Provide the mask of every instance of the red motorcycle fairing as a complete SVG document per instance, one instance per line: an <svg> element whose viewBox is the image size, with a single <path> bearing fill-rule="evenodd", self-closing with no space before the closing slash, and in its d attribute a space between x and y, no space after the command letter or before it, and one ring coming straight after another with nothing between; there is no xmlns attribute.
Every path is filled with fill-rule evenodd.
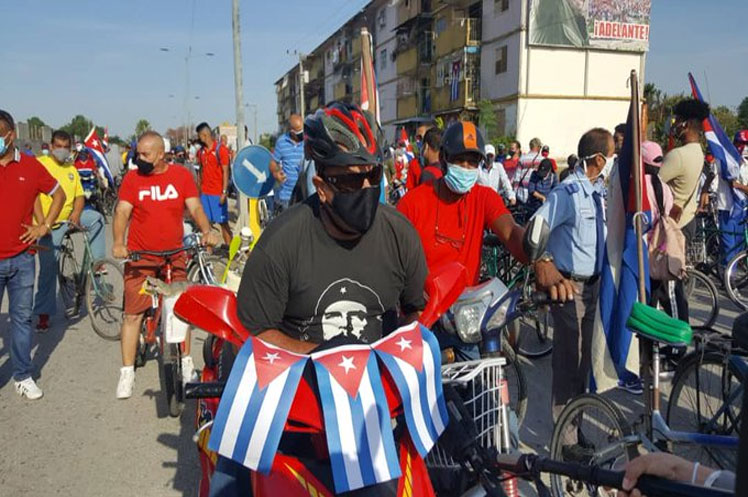
<svg viewBox="0 0 748 497"><path fill-rule="evenodd" d="M236 296L232 291L220 287L205 285L193 285L181 294L174 306L174 312L181 319L239 347L249 338L250 334L240 322L237 313L237 305Z"/></svg>

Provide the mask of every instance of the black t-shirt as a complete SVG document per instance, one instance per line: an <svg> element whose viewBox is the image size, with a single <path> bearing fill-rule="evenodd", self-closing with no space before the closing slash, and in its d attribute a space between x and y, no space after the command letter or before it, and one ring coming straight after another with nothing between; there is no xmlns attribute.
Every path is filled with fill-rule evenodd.
<svg viewBox="0 0 748 497"><path fill-rule="evenodd" d="M397 310L407 313L422 310L425 304L423 292L427 268L419 236L408 220L392 207L379 205L374 222L368 232L355 242L336 241L325 231L319 216L319 197L315 194L305 201L287 210L268 226L256 244L246 264L238 293L238 315L242 324L256 335L268 329L279 329L290 337L315 343L321 343L342 334L370 343L397 328Z"/></svg>

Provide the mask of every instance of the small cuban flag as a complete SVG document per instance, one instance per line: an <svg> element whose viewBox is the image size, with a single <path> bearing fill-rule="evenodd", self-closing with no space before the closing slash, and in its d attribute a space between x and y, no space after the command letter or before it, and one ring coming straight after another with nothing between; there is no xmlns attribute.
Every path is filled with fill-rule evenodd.
<svg viewBox="0 0 748 497"><path fill-rule="evenodd" d="M441 378L441 355L437 339L428 329L417 322L399 329L372 345L394 380L402 399L406 421L411 438L420 455L424 458L434 445L448 423L448 414L443 394Z"/></svg>
<svg viewBox="0 0 748 497"><path fill-rule="evenodd" d="M391 423L389 409L375 355L369 345L349 345L313 354L312 358L316 371L325 424L326 436L331 462L335 489L336 493L346 492L397 478L401 476Z"/></svg>
<svg viewBox="0 0 748 497"><path fill-rule="evenodd" d="M208 446L212 450L245 466L250 469L269 474L278 447L286 420L308 357L288 352L268 344L256 338L249 338L242 347L235 361L218 408Z"/></svg>

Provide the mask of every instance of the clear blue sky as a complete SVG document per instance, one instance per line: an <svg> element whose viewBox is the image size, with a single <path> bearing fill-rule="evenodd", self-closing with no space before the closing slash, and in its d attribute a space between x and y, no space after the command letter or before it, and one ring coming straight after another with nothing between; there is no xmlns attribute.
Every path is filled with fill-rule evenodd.
<svg viewBox="0 0 748 497"><path fill-rule="evenodd" d="M190 43L195 56L190 62L191 97L189 106L193 122L208 120L211 124L234 120L233 62L230 0L139 0L117 1L69 0L64 2L20 1L5 0L0 3L2 66L0 107L9 110L20 121L36 114L53 127L66 123L79 112L101 125L108 125L111 134L130 135L138 118L146 118L159 131L185 122L186 67L185 56ZM693 71L706 96L711 95L713 103L735 107L748 92L748 2L744 0L652 0L651 38L645 78L669 93L687 91L686 72ZM242 0L241 17L245 101L259 104L259 132L276 130L276 100L274 83L297 59L286 50L311 50L364 5L368 0ZM252 110L247 108L246 121L252 134ZM216 54L212 57L200 56L208 52Z"/></svg>

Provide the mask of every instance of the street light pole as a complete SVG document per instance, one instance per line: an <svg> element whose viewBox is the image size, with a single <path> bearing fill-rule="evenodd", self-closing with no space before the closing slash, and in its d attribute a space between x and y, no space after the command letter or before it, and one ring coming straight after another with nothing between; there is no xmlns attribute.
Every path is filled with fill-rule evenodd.
<svg viewBox="0 0 748 497"><path fill-rule="evenodd" d="M237 144L237 151L243 148L245 142L243 97L242 66L240 35L239 4L239 0L232 0L232 19L233 41L234 65L235 101L236 112ZM249 226L249 212L247 199L241 192L239 195L239 220L238 227Z"/></svg>
<svg viewBox="0 0 748 497"><path fill-rule="evenodd" d="M303 63L304 55L299 52L299 77L300 99L300 110L299 114L303 117L305 114L305 95L304 88L305 83L304 78L304 70Z"/></svg>

